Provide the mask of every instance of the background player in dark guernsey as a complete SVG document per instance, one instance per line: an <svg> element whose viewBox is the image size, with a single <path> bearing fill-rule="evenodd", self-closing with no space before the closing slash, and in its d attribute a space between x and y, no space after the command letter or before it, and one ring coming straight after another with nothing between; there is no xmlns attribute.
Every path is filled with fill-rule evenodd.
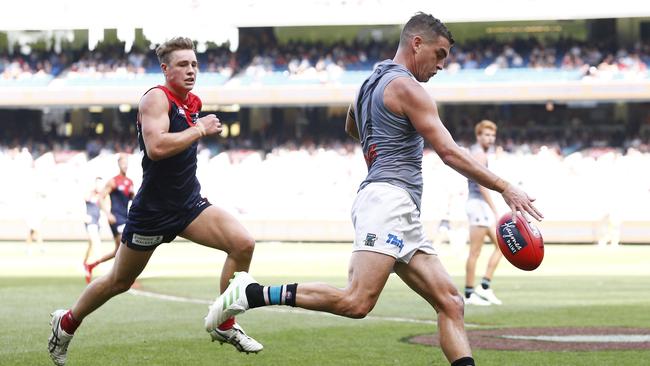
<svg viewBox="0 0 650 366"><path fill-rule="evenodd" d="M132 203L113 268L108 274L93 281L69 310L58 310L52 313L52 333L49 340L49 353L55 364L64 366L67 356L67 348L74 332L84 318L114 296L128 290L145 266L158 245L172 241L177 235L202 245L225 251L227 257L222 269L220 287L225 290L234 272L248 270L254 247L254 240L242 225L232 216L200 196L200 185L196 177L196 157L198 141L202 138L220 133L222 128L216 116L211 114L198 118L201 107L201 100L190 92L195 85L198 68L193 42L187 38L174 38L160 45L156 50L166 82L146 92L139 103L138 124L138 140L144 153L142 162L143 172L142 184ZM232 317L210 330L213 340L230 343L242 352L260 352L263 346L246 335Z"/></svg>
<svg viewBox="0 0 650 366"><path fill-rule="evenodd" d="M88 283L92 277L92 271L98 265L114 258L122 240L122 233L127 221L128 208L129 202L134 198L134 192L133 181L127 177L128 163L128 157L124 154L120 154L118 160L119 174L109 180L104 187L101 199L103 200L107 196L109 197L108 206L104 208L115 243L114 249L104 255L97 260L91 263L85 264L86 277Z"/></svg>

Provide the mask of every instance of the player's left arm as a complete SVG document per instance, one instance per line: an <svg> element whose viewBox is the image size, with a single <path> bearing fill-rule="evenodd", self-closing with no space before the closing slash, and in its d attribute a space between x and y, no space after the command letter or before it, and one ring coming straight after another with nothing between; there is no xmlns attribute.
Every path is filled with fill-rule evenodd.
<svg viewBox="0 0 650 366"><path fill-rule="evenodd" d="M353 138L358 141L360 140L358 129L356 124L355 115L353 104L350 104L347 114L346 118L345 129L346 133Z"/></svg>
<svg viewBox="0 0 650 366"><path fill-rule="evenodd" d="M534 199L530 197L521 189L507 182L476 161L469 153L458 146L440 119L437 108L430 96L415 80L408 78L396 78L386 88L384 98L385 104L387 100L387 93L391 94L389 99L398 107L392 111L407 116L420 135L429 142L445 164L451 167L466 177L473 180L489 189L499 192L511 209L514 215L518 211L526 212L539 221L544 217L532 203Z"/></svg>

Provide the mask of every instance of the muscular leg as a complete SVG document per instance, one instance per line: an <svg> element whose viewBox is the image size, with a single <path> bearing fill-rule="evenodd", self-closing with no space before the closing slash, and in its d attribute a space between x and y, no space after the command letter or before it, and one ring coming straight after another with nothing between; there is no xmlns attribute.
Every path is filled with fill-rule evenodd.
<svg viewBox="0 0 650 366"><path fill-rule="evenodd" d="M102 305L112 297L128 290L135 280L145 267L154 251L139 251L129 248L123 244L118 250L115 262L110 272L92 282L82 293L71 309L72 314L76 320L80 321Z"/></svg>
<svg viewBox="0 0 650 366"><path fill-rule="evenodd" d="M223 266L220 281L220 290L223 292L228 286L228 281L236 271L248 271L254 250L255 243L253 238L243 226L234 217L224 210L213 205L203 211L179 236L199 244L221 250L227 253L227 257Z"/></svg>
<svg viewBox="0 0 650 366"><path fill-rule="evenodd" d="M495 229L494 227L488 229L487 234L494 245L494 249L489 259L486 270L485 274L485 278L492 279L495 271L499 262L503 255L500 250L498 246Z"/></svg>
<svg viewBox="0 0 650 366"><path fill-rule="evenodd" d="M347 287L341 289L322 283L299 283L296 295L296 306L301 308L331 313L352 318L363 318L370 312L376 303L395 263L395 258L382 254L369 251L358 251L352 253L349 269L349 281Z"/></svg>
<svg viewBox="0 0 650 366"><path fill-rule="evenodd" d="M488 228L480 226L470 226L470 249L466 264L466 279L465 283L466 287L474 287L475 277L476 263L480 254L482 247L484 243L484 238L487 233Z"/></svg>
<svg viewBox="0 0 650 366"><path fill-rule="evenodd" d="M438 324L441 347L450 363L464 357L471 357L471 351L464 327L464 302L437 256L418 252L413 257L408 264L398 262L395 268L396 272L408 286L430 303L438 314Z"/></svg>

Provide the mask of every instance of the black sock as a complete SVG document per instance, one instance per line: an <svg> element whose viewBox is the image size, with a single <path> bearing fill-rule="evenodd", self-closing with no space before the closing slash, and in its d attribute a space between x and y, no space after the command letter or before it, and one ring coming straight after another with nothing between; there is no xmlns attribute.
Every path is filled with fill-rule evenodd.
<svg viewBox="0 0 650 366"><path fill-rule="evenodd" d="M463 357L451 363L451 366L475 366L475 362L473 358L471 357Z"/></svg>
<svg viewBox="0 0 650 366"><path fill-rule="evenodd" d="M474 287L472 287L466 286L465 289L465 297L468 298L469 298L474 291Z"/></svg>
<svg viewBox="0 0 650 366"><path fill-rule="evenodd" d="M263 286L257 283L252 283L247 286L246 290L246 294L250 309L253 308L270 305L282 305L295 306L296 299L297 283L278 286Z"/></svg>
<svg viewBox="0 0 650 366"><path fill-rule="evenodd" d="M246 288L246 295L248 303L250 308L260 307L265 305L263 293L263 286L257 283L250 283Z"/></svg>
<svg viewBox="0 0 650 366"><path fill-rule="evenodd" d="M489 289L491 284L491 280L489 278L483 277L481 283L481 287L485 290Z"/></svg>

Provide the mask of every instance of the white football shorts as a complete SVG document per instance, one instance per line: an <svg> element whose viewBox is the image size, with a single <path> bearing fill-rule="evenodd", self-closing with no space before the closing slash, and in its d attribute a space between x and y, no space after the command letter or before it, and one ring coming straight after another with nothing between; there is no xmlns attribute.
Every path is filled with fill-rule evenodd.
<svg viewBox="0 0 650 366"><path fill-rule="evenodd" d="M484 200L476 198L470 198L466 203L466 210L468 221L470 226L474 226L491 227L495 225L496 220L493 212L487 202Z"/></svg>
<svg viewBox="0 0 650 366"><path fill-rule="evenodd" d="M357 195L352 208L352 220L355 231L355 237L353 251L372 251L388 255L403 263L408 263L417 251L421 251L427 254L437 255L436 251L424 233L419 211L407 191L392 184L380 182L373 182L364 187Z"/></svg>

